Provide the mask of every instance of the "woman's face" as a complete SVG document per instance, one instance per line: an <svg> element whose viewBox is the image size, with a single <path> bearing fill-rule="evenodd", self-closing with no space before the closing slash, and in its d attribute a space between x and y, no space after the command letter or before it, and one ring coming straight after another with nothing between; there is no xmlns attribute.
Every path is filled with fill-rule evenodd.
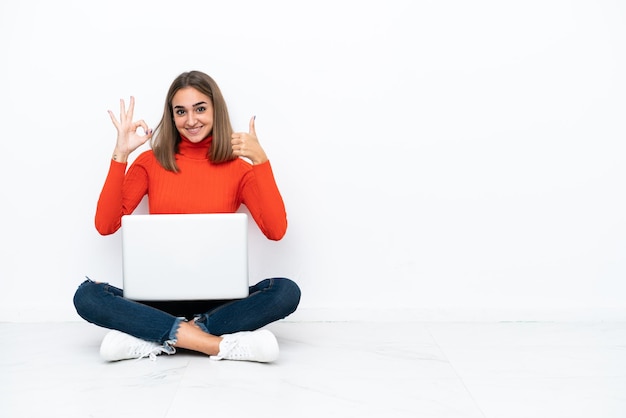
<svg viewBox="0 0 626 418"><path fill-rule="evenodd" d="M174 123L179 133L193 143L198 143L210 135L213 127L213 105L211 99L199 91L192 87L186 87L179 90L174 94L171 105L174 117Z"/></svg>

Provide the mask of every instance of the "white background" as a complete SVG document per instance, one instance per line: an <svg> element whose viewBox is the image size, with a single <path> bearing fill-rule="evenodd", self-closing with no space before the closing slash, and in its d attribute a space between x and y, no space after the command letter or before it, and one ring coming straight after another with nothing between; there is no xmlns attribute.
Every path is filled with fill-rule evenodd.
<svg viewBox="0 0 626 418"><path fill-rule="evenodd" d="M224 92L236 130L246 130L250 116L257 115L257 133L269 156L287 207L290 227L282 242L269 242L253 229L251 241L251 280L283 275L297 280L304 293L296 319L340 319L377 318L537 320L626 318L626 154L626 5L619 1L356 1L324 0L312 2L271 1L41 1L1 2L0 7L0 116L3 159L0 165L0 281L0 321L76 320L71 297L84 276L121 285L120 234L101 238L92 226L96 202L107 171L116 135L106 110L118 110L119 98L137 97L136 115L153 127L159 122L168 85L181 72L198 68L214 77Z"/></svg>

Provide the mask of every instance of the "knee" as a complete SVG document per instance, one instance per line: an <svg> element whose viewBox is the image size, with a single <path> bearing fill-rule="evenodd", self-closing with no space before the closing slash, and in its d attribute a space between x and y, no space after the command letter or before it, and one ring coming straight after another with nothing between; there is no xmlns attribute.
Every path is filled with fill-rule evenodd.
<svg viewBox="0 0 626 418"><path fill-rule="evenodd" d="M89 321L95 309L98 305L98 296L100 292L99 285L91 280L87 280L81 284L76 291L73 298L73 303L77 313L85 320Z"/></svg>
<svg viewBox="0 0 626 418"><path fill-rule="evenodd" d="M282 309L286 316L294 312L298 307L301 297L301 291L298 285L293 281L287 278L274 278L274 284L278 289L279 296L278 300L281 305Z"/></svg>

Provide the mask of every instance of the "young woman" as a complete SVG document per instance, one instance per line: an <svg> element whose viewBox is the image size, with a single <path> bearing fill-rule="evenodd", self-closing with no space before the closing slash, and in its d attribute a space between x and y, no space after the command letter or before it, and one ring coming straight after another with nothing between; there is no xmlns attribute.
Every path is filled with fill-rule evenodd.
<svg viewBox="0 0 626 418"><path fill-rule="evenodd" d="M109 110L110 116L118 134L108 173L97 204L95 226L102 235L112 234L120 228L122 216L133 212L147 193L150 214L177 213L218 213L235 212L243 203L267 239L279 240L284 236L287 226L286 214L282 198L275 182L270 163L256 136L254 116L250 121L248 132L233 133L226 104L218 86L212 78L202 72L192 71L180 74L173 82L168 92L162 118L154 133L143 120L133 121L134 101L132 96L127 111L124 101L120 100L120 120ZM177 348L197 351L218 359L270 362L276 359L279 351L276 339L270 331L258 329L294 312L300 301L300 288L288 278L269 278L251 286L248 298L228 301L205 301L141 303L125 299L122 290L108 284L88 279L81 284L74 295L74 304L79 315L87 321L112 330L103 339L100 349L101 356L108 361L157 356L162 353L174 354ZM151 149L140 154L126 171L129 154L150 139Z"/></svg>

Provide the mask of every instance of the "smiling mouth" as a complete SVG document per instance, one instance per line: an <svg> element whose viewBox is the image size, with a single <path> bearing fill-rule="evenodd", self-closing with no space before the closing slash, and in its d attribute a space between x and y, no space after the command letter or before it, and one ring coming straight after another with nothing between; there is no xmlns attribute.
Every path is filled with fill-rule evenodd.
<svg viewBox="0 0 626 418"><path fill-rule="evenodd" d="M202 127L196 127L192 128L186 128L187 132L189 132L191 134L195 134L199 133Z"/></svg>

